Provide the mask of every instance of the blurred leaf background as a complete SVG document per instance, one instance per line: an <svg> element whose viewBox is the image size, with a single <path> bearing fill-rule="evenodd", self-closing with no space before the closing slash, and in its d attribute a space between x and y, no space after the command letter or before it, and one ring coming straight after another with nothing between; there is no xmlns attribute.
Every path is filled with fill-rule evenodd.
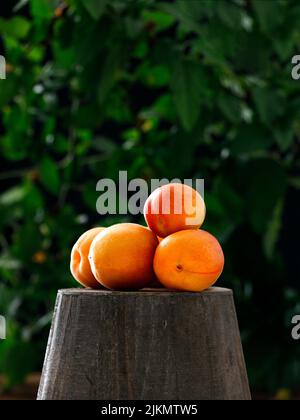
<svg viewBox="0 0 300 420"><path fill-rule="evenodd" d="M298 0L39 0L1 1L0 24L0 53L6 57L7 80L0 80L0 312L8 319L8 339L0 343L0 373L5 375L7 387L20 382L28 372L41 369L57 289L75 286L68 268L71 246L83 231L95 225L105 225L133 218L101 217L96 214L96 182L103 177L117 179L119 170L128 170L130 177L153 178L205 178L208 213L205 227L219 238L224 248L227 262L221 285L234 289L245 353L252 389L274 394L278 389L300 389L300 346L291 340L291 317L300 311L299 207L300 201L299 141L300 135L300 83L291 79L291 57L300 52L300 4Z"/></svg>

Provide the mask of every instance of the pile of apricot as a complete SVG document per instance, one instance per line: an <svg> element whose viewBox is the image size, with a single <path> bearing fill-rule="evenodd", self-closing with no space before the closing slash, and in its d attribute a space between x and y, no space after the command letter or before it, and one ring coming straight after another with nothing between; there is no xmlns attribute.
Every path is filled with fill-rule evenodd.
<svg viewBox="0 0 300 420"><path fill-rule="evenodd" d="M107 228L95 228L88 231L78 239L72 250L71 259L71 272L75 279L83 286L94 289L103 288L114 290L136 290L157 285L171 289L185 291L200 292L212 286L222 273L224 266L224 255L221 247L216 238L209 233L200 229L204 221L206 213L205 203L200 194L192 188L183 184L169 184L154 191L147 199L144 210L144 214L148 227L130 223L117 224Z"/></svg>

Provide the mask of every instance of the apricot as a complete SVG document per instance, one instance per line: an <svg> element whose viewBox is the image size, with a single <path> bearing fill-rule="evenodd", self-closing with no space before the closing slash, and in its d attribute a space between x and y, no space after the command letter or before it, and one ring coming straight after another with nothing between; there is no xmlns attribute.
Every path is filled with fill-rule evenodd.
<svg viewBox="0 0 300 420"><path fill-rule="evenodd" d="M93 274L90 265L89 258L89 253L91 245L95 237L106 228L99 227L90 230L84 233L78 240L73 247L71 255L70 269L73 276L80 284L86 287L91 288L97 288L101 287L95 278Z"/></svg>
<svg viewBox="0 0 300 420"><path fill-rule="evenodd" d="M121 223L113 226L100 233L93 242L91 247L89 256L93 273L98 282L107 288L114 290L137 290L145 287L154 279L153 260L158 241L156 236L152 231L145 227L136 224L128 223Z"/></svg>
<svg viewBox="0 0 300 420"><path fill-rule="evenodd" d="M196 190L185 184L174 183L166 185L155 190L148 198L144 207L144 215L148 226L156 235L162 238L181 230L198 229L202 226L205 218L206 210L204 201L201 196Z"/></svg>
<svg viewBox="0 0 300 420"><path fill-rule="evenodd" d="M183 291L200 292L212 286L217 280L223 271L224 265L224 255L221 246L215 237L203 230L184 230L173 234L164 239L157 248L154 259L154 270L157 277L164 286L171 289L175 289Z"/></svg>

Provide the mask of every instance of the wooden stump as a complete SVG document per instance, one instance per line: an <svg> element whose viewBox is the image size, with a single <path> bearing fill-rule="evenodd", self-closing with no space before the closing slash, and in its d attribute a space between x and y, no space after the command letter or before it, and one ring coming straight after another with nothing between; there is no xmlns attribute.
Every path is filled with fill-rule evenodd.
<svg viewBox="0 0 300 420"><path fill-rule="evenodd" d="M249 400L250 394L234 304L232 291L219 288L212 288L203 293L182 293L160 289L131 292L98 291L77 289L61 290L58 294L53 322L50 334L38 399L43 400L65 399L104 400Z"/></svg>

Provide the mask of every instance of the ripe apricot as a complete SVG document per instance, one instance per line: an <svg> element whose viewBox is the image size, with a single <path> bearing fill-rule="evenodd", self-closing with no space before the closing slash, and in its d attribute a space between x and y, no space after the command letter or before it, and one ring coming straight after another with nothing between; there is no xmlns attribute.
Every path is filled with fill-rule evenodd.
<svg viewBox="0 0 300 420"><path fill-rule="evenodd" d="M185 230L173 234L164 239L157 248L154 260L154 268L156 276L163 285L168 288L186 291L200 292L212 286L217 280L223 271L224 265L224 255L221 247L216 238L207 232L202 230Z"/></svg>
<svg viewBox="0 0 300 420"><path fill-rule="evenodd" d="M189 229L199 229L204 222L206 211L204 201L201 196L196 190L185 184L174 183L166 185L155 190L148 198L145 204L144 211L144 215L149 228L159 237L164 238L169 235L178 231Z"/></svg>
<svg viewBox="0 0 300 420"><path fill-rule="evenodd" d="M156 236L152 231L145 227L136 224L128 223L121 223L108 228L97 236L93 242L91 247L89 256L93 273L96 279L104 286L110 289L116 290L131 290L144 288L154 279L153 260L158 241Z"/></svg>
<svg viewBox="0 0 300 420"><path fill-rule="evenodd" d="M70 269L73 276L79 283L86 287L93 288L97 288L101 287L95 278L92 272L90 265L89 258L88 258L91 245L95 237L106 228L101 228L92 229L84 233L78 240L73 247L71 255Z"/></svg>

